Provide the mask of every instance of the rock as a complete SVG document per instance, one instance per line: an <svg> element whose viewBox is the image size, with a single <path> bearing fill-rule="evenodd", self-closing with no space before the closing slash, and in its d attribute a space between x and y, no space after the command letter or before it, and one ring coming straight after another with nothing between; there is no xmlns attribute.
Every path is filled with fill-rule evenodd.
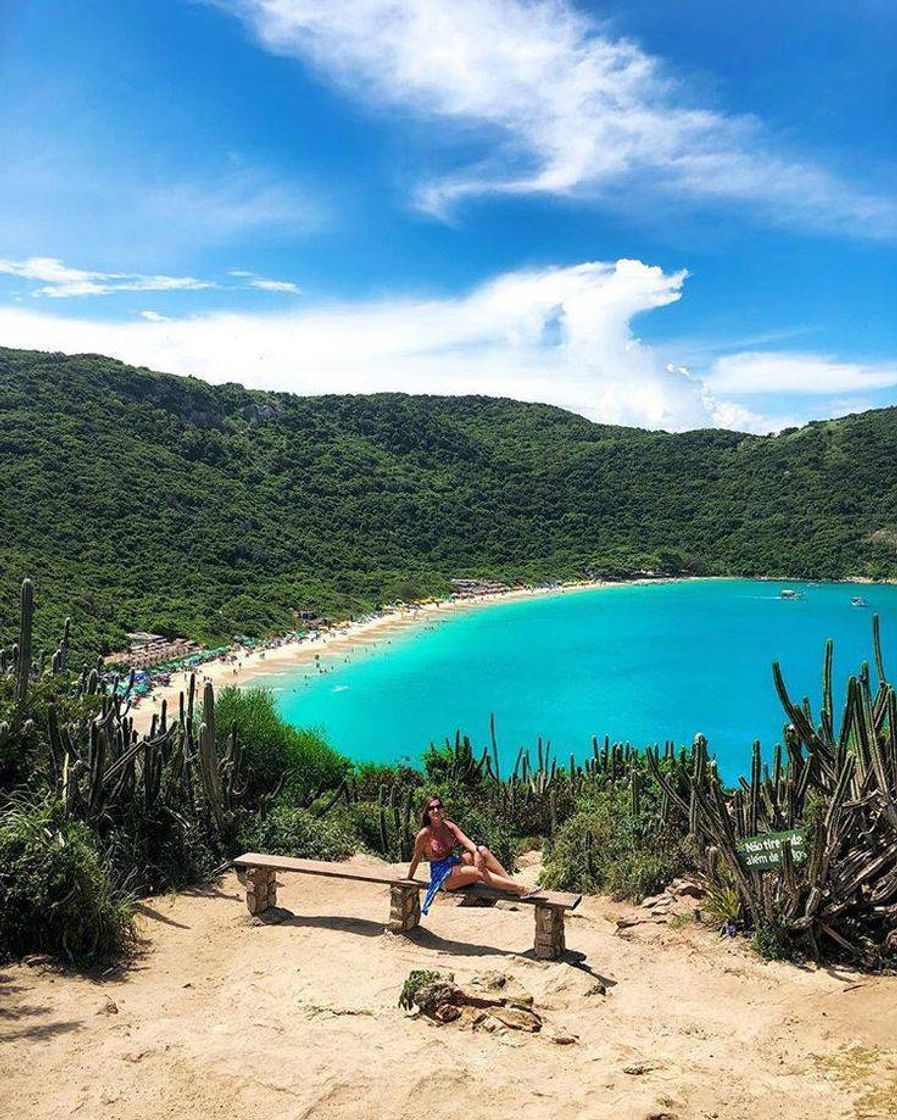
<svg viewBox="0 0 897 1120"><path fill-rule="evenodd" d="M464 989L465 1002L475 1007L490 1007L506 1005L530 1008L533 1004L533 997L515 978L503 973L492 971L475 975Z"/></svg>
<svg viewBox="0 0 897 1120"><path fill-rule="evenodd" d="M465 1001L462 989L450 981L440 980L421 987L413 997L413 1002L420 1010L424 1014L434 1018L438 1017L443 1007L450 1006L460 1007ZM439 1021L449 1021L443 1019Z"/></svg>
<svg viewBox="0 0 897 1120"><path fill-rule="evenodd" d="M654 896L645 897L641 902L642 908L649 909L653 909L662 904L669 905L672 901L668 895L662 893Z"/></svg>
<svg viewBox="0 0 897 1120"><path fill-rule="evenodd" d="M102 1006L98 1009L97 1014L118 1014L119 1010L117 1004L111 999L107 998Z"/></svg>
<svg viewBox="0 0 897 1120"><path fill-rule="evenodd" d="M658 1067L647 1061L638 1061L623 1067L623 1072L631 1076L640 1076L649 1073Z"/></svg>
<svg viewBox="0 0 897 1120"><path fill-rule="evenodd" d="M607 988L603 983L599 981L589 987L584 994L586 997L595 996L605 996L607 993Z"/></svg>
<svg viewBox="0 0 897 1120"><path fill-rule="evenodd" d="M448 1003L443 1003L436 1008L433 1014L433 1018L442 1023L448 1023L456 1020L460 1018L463 1010L458 1006Z"/></svg>
<svg viewBox="0 0 897 1120"><path fill-rule="evenodd" d="M536 1032L540 1030L542 1025L540 1017L533 1011L522 1008L506 1006L489 1009L488 1017L509 1028L531 1032Z"/></svg>
<svg viewBox="0 0 897 1120"><path fill-rule="evenodd" d="M694 881L683 879L676 879L671 883L667 889L670 894L677 898L686 897L698 899L704 898L706 895L704 888Z"/></svg>
<svg viewBox="0 0 897 1120"><path fill-rule="evenodd" d="M570 1045L575 1044L579 1041L577 1036L573 1034L556 1033L549 1036L552 1042L558 1045Z"/></svg>

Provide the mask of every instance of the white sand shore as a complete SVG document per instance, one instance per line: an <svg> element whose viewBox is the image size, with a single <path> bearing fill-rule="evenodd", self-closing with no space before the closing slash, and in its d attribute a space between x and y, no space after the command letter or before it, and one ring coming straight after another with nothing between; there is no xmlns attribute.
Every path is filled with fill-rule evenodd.
<svg viewBox="0 0 897 1120"><path fill-rule="evenodd" d="M367 620L340 624L314 638L286 642L274 648L239 654L237 664L217 660L201 665L195 670L198 684L208 678L217 688L226 685L243 686L274 671L312 662L318 657L344 654L386 639L397 631L420 625L436 618L506 602L550 595L559 595L623 585L617 582L593 581L554 586L513 589L506 592L439 601L397 609ZM180 692L186 690L190 673L172 674L171 684L155 688L133 712L136 729L140 732L148 730L154 713L160 712L163 700L167 702L169 712L176 711ZM629 583L659 582L655 580L636 580Z"/></svg>

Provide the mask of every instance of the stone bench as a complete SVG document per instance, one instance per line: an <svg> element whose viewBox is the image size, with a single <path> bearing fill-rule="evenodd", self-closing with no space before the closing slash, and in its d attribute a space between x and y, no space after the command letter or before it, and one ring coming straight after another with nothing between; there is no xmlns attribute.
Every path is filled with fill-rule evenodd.
<svg viewBox="0 0 897 1120"><path fill-rule="evenodd" d="M387 928L393 933L406 933L420 924L420 891L426 890L428 883L417 879L412 881L398 875L394 869L362 866L349 863L319 861L247 852L233 861L234 866L247 872L246 903L250 913L256 915L276 905L277 873L290 872L373 883L390 886L390 915ZM534 955L541 959L558 959L565 950L564 916L566 911L575 909L581 900L581 895L544 890L531 899L523 900L513 893L493 889L482 882L448 893L491 899L504 899L533 906L535 921Z"/></svg>

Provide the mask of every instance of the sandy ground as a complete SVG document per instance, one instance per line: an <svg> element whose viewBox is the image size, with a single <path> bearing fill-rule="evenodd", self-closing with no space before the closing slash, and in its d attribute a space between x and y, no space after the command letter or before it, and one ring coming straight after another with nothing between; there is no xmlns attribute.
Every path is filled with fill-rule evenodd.
<svg viewBox="0 0 897 1120"><path fill-rule="evenodd" d="M384 934L387 888L334 880L285 875L278 902L292 913L277 925L248 917L237 877L228 873L217 888L158 898L141 906L141 950L131 966L100 979L60 975L35 962L0 971L0 1110L7 1120L77 1116L112 1120L288 1118L416 1118L433 1114L449 1120L507 1117L614 1118L618 1120L794 1120L897 1117L897 981L759 962L740 942L722 942L693 922L679 929L648 920L619 933L614 918L647 913L602 899L587 899L568 921L568 958L551 964L531 959L533 913L526 907L471 908L443 897L411 938ZM528 988L546 1019L541 1035L473 1033L409 1018L395 1005L403 980L412 968L452 970L460 983L487 969L509 973ZM551 1038L572 1033L579 1040L563 1046Z"/></svg>
<svg viewBox="0 0 897 1120"><path fill-rule="evenodd" d="M317 655L323 663L330 657L349 654L373 644L389 640L390 636L409 627L420 626L457 613L485 607L493 604L547 595L569 594L584 590L623 585L596 581L550 588L524 588L498 594L485 595L456 600L435 602L395 610L364 622L347 622L314 639L288 642L278 647L242 655L238 666L216 660L200 666L196 670L199 697L203 680L210 679L215 686L251 684L253 680L277 671L313 662ZM148 730L154 713L160 712L163 700L167 702L169 712L177 713L179 693L188 688L189 673L175 673L169 686L157 688L133 710L135 726L139 733Z"/></svg>

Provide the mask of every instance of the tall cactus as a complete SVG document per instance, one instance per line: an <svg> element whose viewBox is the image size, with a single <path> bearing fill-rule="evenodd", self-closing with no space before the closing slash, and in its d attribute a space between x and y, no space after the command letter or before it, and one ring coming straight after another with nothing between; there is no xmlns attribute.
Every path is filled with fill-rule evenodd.
<svg viewBox="0 0 897 1120"><path fill-rule="evenodd" d="M19 639L15 648L16 664L16 677L15 700L16 707L19 711L24 710L32 668L33 612L33 586L30 579L24 579L21 588L21 606Z"/></svg>
<svg viewBox="0 0 897 1120"><path fill-rule="evenodd" d="M773 664L773 680L788 720L784 736L786 760L779 746L773 752L772 769L762 766L759 744L753 744L750 781L743 779L732 797L726 797L713 777L709 794L693 783L692 810L734 876L744 908L754 923L768 923L798 943L802 937L817 954L824 944L867 965L877 965L887 952L897 925L897 694L886 678L881 652L879 619L873 617L873 655L877 679L874 691L867 663L848 681L841 728L835 729L832 690L833 643L827 641L823 657L822 697L817 724L808 699L798 704L790 696L778 663ZM800 828L806 835L806 857L798 862L789 841L784 846L779 867L763 872L743 868L737 846L747 836Z"/></svg>

